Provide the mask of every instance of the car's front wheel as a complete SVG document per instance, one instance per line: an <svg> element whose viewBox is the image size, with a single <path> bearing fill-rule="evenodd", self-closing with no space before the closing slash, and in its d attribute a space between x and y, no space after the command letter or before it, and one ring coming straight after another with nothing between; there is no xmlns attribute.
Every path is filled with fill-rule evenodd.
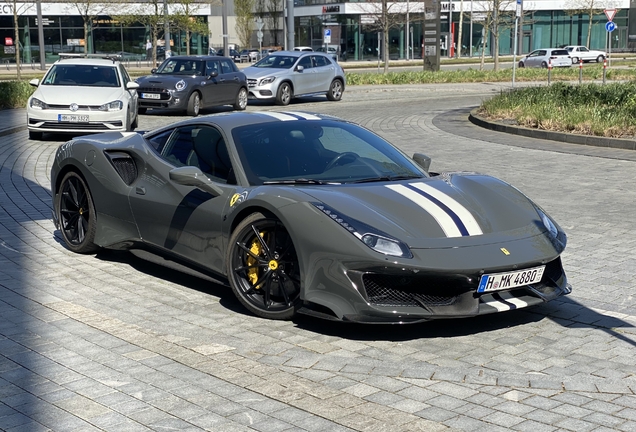
<svg viewBox="0 0 636 432"><path fill-rule="evenodd" d="M284 82L279 86L276 97L276 104L285 106L289 104L293 96L292 89L290 83Z"/></svg>
<svg viewBox="0 0 636 432"><path fill-rule="evenodd" d="M297 255L289 233L278 219L259 213L254 213L246 218L236 227L230 239L227 260L227 274L232 289L239 301L249 310L256 315L264 318L281 320L293 317L300 305L300 270Z"/></svg>
<svg viewBox="0 0 636 432"><path fill-rule="evenodd" d="M69 249L77 253L91 253L98 249L94 243L96 228L96 219L93 199L88 187L82 177L74 172L69 172L63 178L60 184L60 188L56 196L57 201L56 210L62 236Z"/></svg>
<svg viewBox="0 0 636 432"><path fill-rule="evenodd" d="M328 92L327 95L328 100L333 101L337 101L341 100L343 92L343 85L342 81L338 79L334 79L331 84Z"/></svg>
<svg viewBox="0 0 636 432"><path fill-rule="evenodd" d="M572 57L572 63L574 64L578 64L579 60L577 57Z"/></svg>
<svg viewBox="0 0 636 432"><path fill-rule="evenodd" d="M191 95L188 102L187 111L187 115L195 117L199 115L200 109L200 97L199 93L195 91Z"/></svg>
<svg viewBox="0 0 636 432"><path fill-rule="evenodd" d="M520 61L518 65L520 69L521 68L524 68L525 66L524 62L522 61Z"/></svg>
<svg viewBox="0 0 636 432"><path fill-rule="evenodd" d="M248 95L247 90L243 87L241 87L237 95L236 100L233 106L234 110L245 110L247 106L248 102Z"/></svg>

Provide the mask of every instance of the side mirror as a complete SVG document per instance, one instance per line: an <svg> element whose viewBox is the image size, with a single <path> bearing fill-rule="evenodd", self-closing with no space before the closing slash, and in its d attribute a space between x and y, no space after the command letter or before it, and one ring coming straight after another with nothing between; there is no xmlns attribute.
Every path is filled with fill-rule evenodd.
<svg viewBox="0 0 636 432"><path fill-rule="evenodd" d="M304 69L305 68L301 65L299 65L296 67L296 71L298 72L302 72Z"/></svg>
<svg viewBox="0 0 636 432"><path fill-rule="evenodd" d="M31 86L38 87L39 83L39 79L35 78L31 80L30 79L29 83Z"/></svg>
<svg viewBox="0 0 636 432"><path fill-rule="evenodd" d="M171 180L180 185L196 187L204 191L209 193L215 197L220 196L223 192L223 190L210 181L199 168L192 166L186 166L173 169L168 173Z"/></svg>
<svg viewBox="0 0 636 432"><path fill-rule="evenodd" d="M217 70L214 70L210 73L209 78L211 79L217 77L219 74Z"/></svg>
<svg viewBox="0 0 636 432"><path fill-rule="evenodd" d="M126 83L126 89L130 90L137 89L139 88L139 84L136 82L129 81L131 82Z"/></svg>
<svg viewBox="0 0 636 432"><path fill-rule="evenodd" d="M431 158L421 153L415 153L413 156L413 160L427 173L429 173L429 170L431 162Z"/></svg>
<svg viewBox="0 0 636 432"><path fill-rule="evenodd" d="M153 74L157 71L157 70L158 69L154 68L149 71Z"/></svg>

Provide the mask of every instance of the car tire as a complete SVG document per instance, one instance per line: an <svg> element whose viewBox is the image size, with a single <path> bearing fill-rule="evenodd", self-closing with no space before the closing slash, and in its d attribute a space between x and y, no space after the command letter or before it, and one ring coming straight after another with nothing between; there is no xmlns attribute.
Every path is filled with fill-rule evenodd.
<svg viewBox="0 0 636 432"><path fill-rule="evenodd" d="M241 111L246 109L248 102L248 93L246 88L242 87L241 87L237 95L236 100L233 106L234 110Z"/></svg>
<svg viewBox="0 0 636 432"><path fill-rule="evenodd" d="M546 63L545 61L541 63L541 67L544 68L548 68L548 66L547 61Z"/></svg>
<svg viewBox="0 0 636 432"><path fill-rule="evenodd" d="M138 119L138 114L136 113L133 121L131 127L131 131L136 130L134 129L138 128L138 123L139 117Z"/></svg>
<svg viewBox="0 0 636 432"><path fill-rule="evenodd" d="M132 123L130 119L130 114L128 111L126 114L125 127L125 131L128 132L132 131Z"/></svg>
<svg viewBox="0 0 636 432"><path fill-rule="evenodd" d="M579 60L577 57L572 57L572 64L578 64Z"/></svg>
<svg viewBox="0 0 636 432"><path fill-rule="evenodd" d="M142 107L138 108L138 114L144 115L145 113L146 115L147 109L148 108L140 108Z"/></svg>
<svg viewBox="0 0 636 432"><path fill-rule="evenodd" d="M272 216L266 216L261 213L253 213L239 223L230 238L227 259L227 275L232 289L237 298L249 311L258 316L269 319L284 320L292 318L300 306L300 267L293 243L288 232L280 221Z"/></svg>
<svg viewBox="0 0 636 432"><path fill-rule="evenodd" d="M67 246L71 251L84 254L93 252L97 250L98 246L94 244L96 229L96 218L95 209L91 193L83 178L75 172L71 171L64 176L60 184L60 187L55 196L56 202L56 214L62 236Z"/></svg>
<svg viewBox="0 0 636 432"><path fill-rule="evenodd" d="M328 100L333 101L340 101L342 97L343 91L343 85L342 81L338 79L334 79L331 84L328 93L327 91L327 96Z"/></svg>
<svg viewBox="0 0 636 432"><path fill-rule="evenodd" d="M41 132L34 131L30 131L28 132L29 136L29 139L32 140L42 140L43 136L43 133Z"/></svg>
<svg viewBox="0 0 636 432"><path fill-rule="evenodd" d="M276 98L276 104L284 106L289 105L293 96L293 91L290 84L287 82L282 82L277 91Z"/></svg>
<svg viewBox="0 0 636 432"><path fill-rule="evenodd" d="M199 93L195 91L190 96L187 107L187 115L195 117L199 115L200 109L200 95Z"/></svg>
<svg viewBox="0 0 636 432"><path fill-rule="evenodd" d="M521 68L524 68L525 66L524 62L520 61L518 65L520 69Z"/></svg>
<svg viewBox="0 0 636 432"><path fill-rule="evenodd" d="M596 62L599 63L603 62L605 59L606 58L602 55L600 55L596 58Z"/></svg>

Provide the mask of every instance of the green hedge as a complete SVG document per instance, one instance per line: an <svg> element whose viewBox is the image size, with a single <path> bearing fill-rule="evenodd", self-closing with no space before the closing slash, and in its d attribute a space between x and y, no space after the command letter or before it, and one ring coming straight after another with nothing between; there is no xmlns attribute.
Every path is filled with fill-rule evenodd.
<svg viewBox="0 0 636 432"><path fill-rule="evenodd" d="M32 86L26 81L10 81L8 82L0 82L0 109L13 108L25 108L26 106L27 100L36 88Z"/></svg>

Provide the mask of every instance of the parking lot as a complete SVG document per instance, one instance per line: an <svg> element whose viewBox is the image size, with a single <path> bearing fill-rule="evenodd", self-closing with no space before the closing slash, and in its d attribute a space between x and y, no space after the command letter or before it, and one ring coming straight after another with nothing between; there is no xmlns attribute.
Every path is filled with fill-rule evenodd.
<svg viewBox="0 0 636 432"><path fill-rule="evenodd" d="M0 138L0 431L141 431L145 430L276 431L383 431L488 430L577 431L636 430L636 306L634 300L636 252L633 217L636 212L636 151L571 145L502 134L478 128L467 121L468 110L504 88L505 84L478 84L347 88L341 102L327 102L323 96L295 101L285 109L332 114L362 124L396 144L407 153L421 152L433 157L432 171L475 171L491 174L512 183L550 213L566 231L570 239L562 260L574 292L570 295L537 308L468 319L444 320L409 326L361 325L327 322L308 317L278 323L251 316L225 287L152 264L125 252L104 251L94 255L76 255L65 248L51 220L50 164L64 136L50 136L48 141L29 141L23 129ZM139 129L149 129L180 118L150 111L140 118ZM280 107L249 101L248 110L284 110ZM4 113L5 122L24 122L23 111ZM204 112L226 112L229 107Z"/></svg>

